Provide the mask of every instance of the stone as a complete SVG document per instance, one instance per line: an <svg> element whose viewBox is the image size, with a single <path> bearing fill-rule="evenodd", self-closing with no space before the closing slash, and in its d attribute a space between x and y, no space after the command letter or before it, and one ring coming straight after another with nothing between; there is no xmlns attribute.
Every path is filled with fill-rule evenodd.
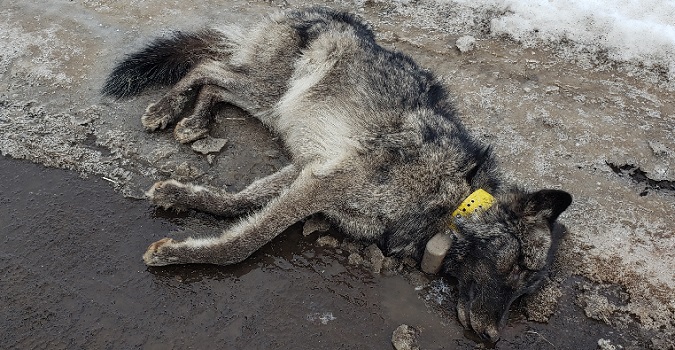
<svg viewBox="0 0 675 350"><path fill-rule="evenodd" d="M602 339L603 338L599 339L597 343L598 345L598 349L601 350L616 350L616 346L612 345L610 340Z"/></svg>
<svg viewBox="0 0 675 350"><path fill-rule="evenodd" d="M183 162L177 166L174 171L174 175L182 180L194 179L203 175L204 173L202 170L192 165L187 162Z"/></svg>
<svg viewBox="0 0 675 350"><path fill-rule="evenodd" d="M413 327L409 326L405 324L402 324L394 330L391 340L393 345L396 350L418 350L420 349L417 343L417 339L419 335L419 331Z"/></svg>
<svg viewBox="0 0 675 350"><path fill-rule="evenodd" d="M205 155L213 153L218 153L224 148L228 141L227 139L215 138L208 136L206 138L200 139L193 142L191 147L195 152L200 153Z"/></svg>
<svg viewBox="0 0 675 350"><path fill-rule="evenodd" d="M378 273L382 272L383 262L385 258L381 250L375 244L371 244L365 249L364 253L369 264L368 264L370 268L373 273Z"/></svg>
<svg viewBox="0 0 675 350"><path fill-rule="evenodd" d="M400 264L399 260L392 257L386 257L383 259L382 266L382 272L386 275L392 275L400 271L401 264Z"/></svg>
<svg viewBox="0 0 675 350"><path fill-rule="evenodd" d="M322 236L317 239L316 242L317 245L323 247L333 248L337 248L340 244L340 242L335 238L331 236Z"/></svg>
<svg viewBox="0 0 675 350"><path fill-rule="evenodd" d="M655 156L660 157L666 156L670 154L671 152L668 148L660 142L658 141L648 141L648 144L652 151Z"/></svg>
<svg viewBox="0 0 675 350"><path fill-rule="evenodd" d="M364 258L359 254L357 253L351 253L348 257L348 263L351 265L363 265L365 262Z"/></svg>
<svg viewBox="0 0 675 350"><path fill-rule="evenodd" d="M459 52L465 53L470 51L474 49L476 40L473 36L462 36L456 40L456 47L461 51Z"/></svg>

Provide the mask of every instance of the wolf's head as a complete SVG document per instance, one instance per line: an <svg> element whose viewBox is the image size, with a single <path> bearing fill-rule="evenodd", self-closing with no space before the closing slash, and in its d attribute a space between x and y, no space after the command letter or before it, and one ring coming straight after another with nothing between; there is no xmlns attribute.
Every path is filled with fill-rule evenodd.
<svg viewBox="0 0 675 350"><path fill-rule="evenodd" d="M456 239L452 244L443 265L443 271L458 279L459 298L457 308L459 321L466 327L474 330L483 340L493 342L499 339L499 331L507 319L509 307L515 299L536 289L546 275L562 235L553 233L553 225L558 216L571 204L572 198L567 192L556 190L542 190L534 193L526 193L519 191L497 198L497 203L485 212L464 218L456 222Z"/></svg>

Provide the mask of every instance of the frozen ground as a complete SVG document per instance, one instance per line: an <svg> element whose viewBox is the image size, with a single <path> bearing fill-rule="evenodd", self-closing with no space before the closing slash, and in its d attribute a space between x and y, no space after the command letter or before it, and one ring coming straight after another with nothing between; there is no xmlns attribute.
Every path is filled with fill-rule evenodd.
<svg viewBox="0 0 675 350"><path fill-rule="evenodd" d="M550 21L580 17L579 4L572 2L560 16L542 24L541 9L516 2L421 1L411 2L347 1L313 3L352 9L371 21L382 44L407 52L439 75L453 93L465 124L494 147L507 173L515 182L531 188L558 187L572 192L576 202L559 220L570 230L551 283L526 303L524 315L536 321L574 316L573 309L579 307L589 319L575 320L575 328L601 332L590 338L606 338L625 347L675 348L675 228L675 116L672 27L665 15L673 11L668 2L653 2L656 14L638 11L638 22L662 26L662 37L648 36L649 31L624 33L632 26L613 26L610 19L588 21L587 29L560 34ZM196 3L173 1L55 1L10 3L0 0L0 152L4 155L77 172L91 179L101 179L128 197L140 198L151 182L169 177L227 186L234 191L283 165L286 160L272 136L235 109L224 108L212 136L229 140L222 152L205 156L173 141L169 133L145 134L138 119L145 106L159 95L158 91L121 103L100 98L98 89L115 61L150 37L172 28L188 29L207 24L253 21L271 10L296 6L296 1L203 1ZM5 250L0 257L17 273L45 277L22 263L62 261L36 250L30 259ZM221 223L197 215L171 219L185 230L205 231ZM139 255L147 244L164 234L140 238L133 226L115 234L115 240L137 242ZM7 216L0 225L7 237L20 246L20 215ZM555 348L565 348L562 329L546 327L535 330ZM454 318L431 307L428 312L443 321L450 338L461 334ZM333 320L320 308L307 313L305 328ZM432 284L419 298L451 297L452 291ZM583 34L613 27L604 47ZM657 43L657 49L627 48L621 38L637 38L651 45ZM461 53L454 44L463 35L476 39L473 49ZM138 256L105 254L108 258L131 259L130 269L144 270ZM167 272L151 290L175 287ZM0 193L2 205L18 205L7 188ZM195 288L190 298L199 297L200 288L211 289L216 282ZM31 320L25 309L3 308ZM210 279L240 279L228 272ZM2 286L4 292L20 293L22 288ZM22 340L24 329L15 327L16 339ZM82 270L97 263L83 258ZM108 247L95 241L87 250ZM613 328L591 328L597 321ZM416 285L396 282L399 290ZM53 306L43 302L36 307L48 309ZM2 161L7 169L20 166ZM133 280L143 283L144 273ZM114 288L107 297L116 300ZM100 264L119 265L115 260ZM496 344L508 349L508 342ZM368 293L367 286L356 290Z"/></svg>

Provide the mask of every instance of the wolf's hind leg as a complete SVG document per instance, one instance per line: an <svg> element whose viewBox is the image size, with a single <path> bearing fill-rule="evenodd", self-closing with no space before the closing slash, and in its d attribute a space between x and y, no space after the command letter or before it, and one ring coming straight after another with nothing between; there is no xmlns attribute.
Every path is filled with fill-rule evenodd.
<svg viewBox="0 0 675 350"><path fill-rule="evenodd" d="M228 89L213 85L204 85L197 96L195 105L191 114L178 122L174 130L174 137L181 143L188 143L203 137L207 135L209 130L208 126L212 119L214 107L218 104L223 102L233 104L238 106L246 103L244 103Z"/></svg>
<svg viewBox="0 0 675 350"><path fill-rule="evenodd" d="M221 216L238 216L260 208L277 196L295 180L298 175L297 167L291 164L277 172L266 177L255 181L243 190L237 193L229 193L221 189L180 183L174 180L161 181L154 184L147 194L150 199L154 204L165 208L186 209L193 209Z"/></svg>
<svg viewBox="0 0 675 350"><path fill-rule="evenodd" d="M325 189L326 182L318 177L310 171L304 170L292 184L271 201L261 210L243 219L217 237L190 239L180 242L165 238L150 245L143 258L147 265L158 266L173 264L198 263L206 263L224 265L240 262L271 240L291 225L312 214L325 210L332 199L325 194L330 192Z"/></svg>
<svg viewBox="0 0 675 350"><path fill-rule="evenodd" d="M207 102L213 99L213 89L207 89L204 96L201 95L202 87L212 85L228 91L237 91L238 86L237 80L244 78L222 67L218 62L207 62L201 64L189 73L175 85L158 101L149 105L145 113L141 118L142 123L148 132L166 128L169 124L174 124L196 98L199 106L200 97L204 97L207 108L213 106ZM238 102L232 101L226 101L234 104L239 106ZM240 107L246 109L246 104ZM209 114L206 114L207 124ZM201 109L205 108L203 103Z"/></svg>
<svg viewBox="0 0 675 350"><path fill-rule="evenodd" d="M155 131L164 129L170 125L175 123L193 99L194 91L199 86L182 84L183 80L176 85L159 100L149 105L141 119L142 124L147 131Z"/></svg>

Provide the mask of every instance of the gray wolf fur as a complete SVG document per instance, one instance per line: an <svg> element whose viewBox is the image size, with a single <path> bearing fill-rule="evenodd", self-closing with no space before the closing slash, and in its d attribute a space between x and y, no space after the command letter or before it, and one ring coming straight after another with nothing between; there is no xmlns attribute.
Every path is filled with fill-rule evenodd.
<svg viewBox="0 0 675 350"><path fill-rule="evenodd" d="M378 46L369 27L352 14L317 8L275 14L251 29L209 29L188 33L180 32L155 40L114 67L102 91L117 98L135 95L153 86L173 85L161 99L148 107L141 120L148 132L174 125L174 137L183 144L206 136L214 105L225 102L242 108L280 136L292 158L292 164L237 193L170 180L157 182L147 193L154 204L169 208L190 208L224 216L241 217L239 222L219 235L176 241L167 237L150 245L143 258L147 265L202 263L230 265L241 261L296 222L320 212L353 239L376 242L387 255L409 256L419 261L427 241L437 233L450 232L453 241L441 272L458 279L459 300L457 310L459 321L486 340L496 341L511 304L520 295L534 291L547 273L561 237L552 233L555 220L573 201L567 192L556 190L526 191L502 182L492 151L469 134L457 117L444 88L433 75L405 55ZM471 193L480 187L495 196L496 204L484 212L456 221L456 233L450 227L452 211Z"/></svg>

